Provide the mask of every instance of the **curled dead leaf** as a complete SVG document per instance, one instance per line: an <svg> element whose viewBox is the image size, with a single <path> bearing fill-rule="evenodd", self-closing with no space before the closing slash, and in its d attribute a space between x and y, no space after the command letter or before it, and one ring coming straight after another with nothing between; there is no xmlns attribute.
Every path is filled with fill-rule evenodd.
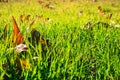
<svg viewBox="0 0 120 80"><path fill-rule="evenodd" d="M16 51L20 53L24 51L27 51L28 49L28 47L24 44L20 44L16 46L15 49Z"/></svg>

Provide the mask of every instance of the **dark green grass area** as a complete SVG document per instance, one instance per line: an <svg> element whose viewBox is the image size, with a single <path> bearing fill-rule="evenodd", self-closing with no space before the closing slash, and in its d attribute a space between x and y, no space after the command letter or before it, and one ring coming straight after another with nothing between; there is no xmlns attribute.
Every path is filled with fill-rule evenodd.
<svg viewBox="0 0 120 80"><path fill-rule="evenodd" d="M1 39L0 42L0 73L1 77L0 78L1 80L5 78L5 79L12 80L62 80L60 79L67 80L90 80L88 79L95 80L119 80L120 78L120 16L120 5L118 5L120 2L115 1L111 2L95 2L97 3L81 1L67 2L62 2L58 1L58 3L55 3L54 0L51 4L53 5L55 9L50 9L41 7L46 4L47 4L47 2L43 4L42 5L34 2L32 3L26 4L22 2L22 3L16 2L18 3L7 3L9 4L0 3L0 15L0 34L2 34L4 27L5 24L8 24L8 35L6 39ZM26 52L18 53L13 49L13 43L11 42L12 38L13 31L12 16L14 16L17 22L21 32L24 37L27 38L26 35L26 27L34 20L36 21L35 22L31 27L30 31L29 31L27 36L30 37L30 32L32 28L38 29L39 33L40 31L41 37L43 34L46 40L48 37L51 46L45 51L44 52L43 47L41 43L38 45L34 47L26 38L25 43L28 47L28 49ZM15 63L16 58L17 55L21 55L21 59L28 61L28 68L19 70L15 67L17 63ZM26 15L31 15L30 20L28 21L24 21L21 25L19 18L21 14ZM106 13L106 15L103 15L99 14L97 7L101 5L103 9ZM109 14L112 13L112 18L108 20L105 16ZM37 19L35 16L38 15L43 15L43 19ZM38 58L37 60L33 60L32 58L37 56ZM51 20L46 21L45 18L49 19ZM23 54L27 54L24 57Z"/></svg>

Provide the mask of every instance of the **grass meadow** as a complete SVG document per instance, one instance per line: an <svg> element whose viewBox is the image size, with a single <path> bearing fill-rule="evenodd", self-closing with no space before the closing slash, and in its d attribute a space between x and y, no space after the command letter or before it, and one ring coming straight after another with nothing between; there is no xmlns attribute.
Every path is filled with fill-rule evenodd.
<svg viewBox="0 0 120 80"><path fill-rule="evenodd" d="M4 27L7 23L8 27L6 37L0 37L0 80L120 80L120 4L120 0L98 0L97 2L93 2L89 0L64 0L43 0L35 1L30 1L9 1L8 3L0 2L0 36L4 31ZM13 30L12 15L15 18L19 28L22 35L25 39L25 43L28 47L28 50L24 52L24 51L20 53L15 50L13 44L12 40L13 34ZM28 37L31 37L31 32L33 28L40 32L40 39L44 35L44 39L48 39L50 46L45 49L41 42L37 45L33 46L28 40ZM17 63L18 55L20 63ZM30 29L28 31L26 30L30 25ZM25 19L29 14L29 18ZM35 22L32 24L33 20Z"/></svg>

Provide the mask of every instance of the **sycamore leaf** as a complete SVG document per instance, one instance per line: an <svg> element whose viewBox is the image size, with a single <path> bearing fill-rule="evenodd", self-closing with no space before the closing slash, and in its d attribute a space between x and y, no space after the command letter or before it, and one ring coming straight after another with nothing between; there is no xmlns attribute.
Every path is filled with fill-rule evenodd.
<svg viewBox="0 0 120 80"><path fill-rule="evenodd" d="M19 44L24 42L24 38L23 38L22 34L21 34L17 24L16 21L12 15L12 21L14 26L14 30L12 31L14 31L13 36L13 40L14 44L18 45Z"/></svg>

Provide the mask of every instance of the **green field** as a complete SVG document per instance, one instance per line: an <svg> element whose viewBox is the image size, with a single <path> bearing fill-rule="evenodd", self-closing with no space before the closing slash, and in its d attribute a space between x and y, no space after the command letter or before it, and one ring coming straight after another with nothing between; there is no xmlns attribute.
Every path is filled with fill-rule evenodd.
<svg viewBox="0 0 120 80"><path fill-rule="evenodd" d="M44 0L41 3L33 0L29 1L14 1L12 0L7 3L3 2L0 2L0 59L0 80L120 80L120 0L98 0L97 2L93 2L89 0L68 0ZM25 40L25 43L29 49L20 53L15 50L16 45L12 42L13 36L13 26L12 17L13 15L23 36ZM36 42L33 46L32 42L29 42L28 37L31 37L32 29L35 29L40 32L40 40L41 40L44 35L44 40L49 40L49 47L46 43L46 45L39 40L38 46ZM7 33L4 32L4 26L8 24ZM102 10L99 10L98 7L102 7ZM26 30L29 26L30 30ZM2 34L7 36L1 36ZM38 59L32 59L37 58Z"/></svg>

